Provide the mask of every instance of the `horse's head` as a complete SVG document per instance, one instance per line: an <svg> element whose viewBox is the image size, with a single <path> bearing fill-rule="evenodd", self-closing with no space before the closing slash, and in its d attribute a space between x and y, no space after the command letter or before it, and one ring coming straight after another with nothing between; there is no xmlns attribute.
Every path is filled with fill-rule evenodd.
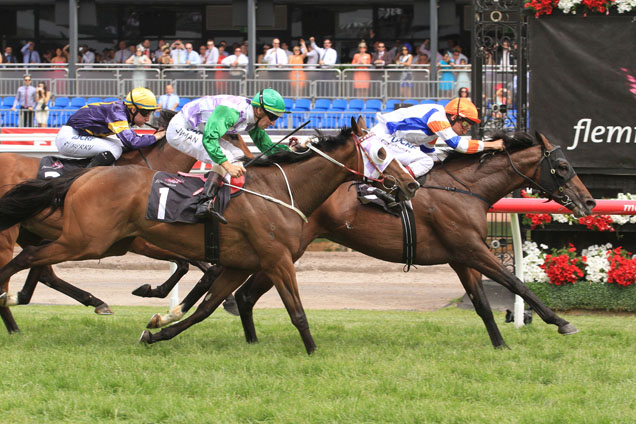
<svg viewBox="0 0 636 424"><path fill-rule="evenodd" d="M595 201L570 164L559 146L555 147L551 144L543 134L537 132L536 136L542 147L542 157L540 161L538 176L536 174L534 179L540 189L550 196L552 199L570 209L576 217L586 216L590 214L596 205Z"/></svg>
<svg viewBox="0 0 636 424"><path fill-rule="evenodd" d="M387 150L380 137L368 131L364 118L360 116L357 121L353 118L351 118L352 135L362 158L364 176L375 182L373 183L390 192L397 191L397 196L398 200L409 200L414 196L419 186L419 184L397 159Z"/></svg>

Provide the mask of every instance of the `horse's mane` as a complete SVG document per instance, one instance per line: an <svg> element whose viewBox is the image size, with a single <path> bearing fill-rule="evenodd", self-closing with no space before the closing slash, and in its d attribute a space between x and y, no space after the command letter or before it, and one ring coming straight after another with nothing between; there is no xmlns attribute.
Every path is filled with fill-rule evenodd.
<svg viewBox="0 0 636 424"><path fill-rule="evenodd" d="M280 164L286 164L300 162L304 161L316 155L316 153L310 150L308 150L301 153L300 152L286 151L280 151L265 157L259 159L252 163L253 165L260 166L269 166L275 163ZM330 136L322 134L319 130L316 130L316 134L312 143L316 147L321 151L328 152L333 150L340 146L344 145L352 136L353 132L353 128L343 128L337 136Z"/></svg>
<svg viewBox="0 0 636 424"><path fill-rule="evenodd" d="M519 150L523 150L537 144L536 140L528 133L519 131L512 134L505 133L504 131L498 131L488 138L491 140L503 139L506 150L511 153ZM484 154L484 152L469 154L461 153L454 150L451 150L443 161L444 165L461 158L469 160L479 161ZM493 152L488 152L485 154L490 154Z"/></svg>

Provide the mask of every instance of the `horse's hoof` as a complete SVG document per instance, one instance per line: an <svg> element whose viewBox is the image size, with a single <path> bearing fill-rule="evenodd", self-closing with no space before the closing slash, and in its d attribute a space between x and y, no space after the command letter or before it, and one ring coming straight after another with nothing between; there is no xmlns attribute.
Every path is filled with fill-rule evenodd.
<svg viewBox="0 0 636 424"><path fill-rule="evenodd" d="M149 284L145 284L132 291L132 294L136 296L143 297L149 297L148 294L151 290L151 286Z"/></svg>
<svg viewBox="0 0 636 424"><path fill-rule="evenodd" d="M151 329L156 328L160 328L161 326L161 315L159 314L155 314L148 323L146 328Z"/></svg>
<svg viewBox="0 0 636 424"><path fill-rule="evenodd" d="M222 305L225 310L229 313L235 316L240 316L240 313L236 301L233 296L231 299L229 298L224 301Z"/></svg>
<svg viewBox="0 0 636 424"><path fill-rule="evenodd" d="M151 344L152 342L152 335L150 331L146 330L144 330L141 335L139 341L139 343L144 344Z"/></svg>
<svg viewBox="0 0 636 424"><path fill-rule="evenodd" d="M102 304L96 307L95 308L95 313L99 315L110 315L114 314L114 313L107 304L103 303Z"/></svg>
<svg viewBox="0 0 636 424"><path fill-rule="evenodd" d="M568 323L559 327L558 332L563 335L569 335L578 333L578 329L576 327L569 323Z"/></svg>

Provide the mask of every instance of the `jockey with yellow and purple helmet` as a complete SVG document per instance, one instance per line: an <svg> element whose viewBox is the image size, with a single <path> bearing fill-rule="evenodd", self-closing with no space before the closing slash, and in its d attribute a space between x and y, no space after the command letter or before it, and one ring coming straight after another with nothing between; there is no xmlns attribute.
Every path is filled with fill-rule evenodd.
<svg viewBox="0 0 636 424"><path fill-rule="evenodd" d="M436 159L435 145L438 138L455 150L462 153L476 153L485 150L503 150L503 140L485 141L473 139L466 135L472 126L481 122L478 116L478 112L474 104L466 98L454 98L445 107L435 104L422 104L400 109L384 114L377 113L377 124L370 130L380 136L394 153L399 161L409 169L416 178L426 174L433 166Z"/></svg>
<svg viewBox="0 0 636 424"><path fill-rule="evenodd" d="M73 114L57 134L55 142L59 152L65 156L81 158L93 157L88 166L107 166L113 164L121 155L124 149L139 149L153 144L165 135L165 131L160 131L152 135L140 135L131 129L131 125L142 126L148 122L153 111L158 108L156 97L149 89L138 87L128 93L124 100L102 103L93 103L86 105Z"/></svg>

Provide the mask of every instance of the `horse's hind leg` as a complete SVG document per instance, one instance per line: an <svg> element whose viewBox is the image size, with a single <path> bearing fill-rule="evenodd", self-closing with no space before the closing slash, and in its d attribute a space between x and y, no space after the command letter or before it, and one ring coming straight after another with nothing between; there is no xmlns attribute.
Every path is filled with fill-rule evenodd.
<svg viewBox="0 0 636 424"><path fill-rule="evenodd" d="M495 281L507 288L512 292L522 297L546 323L556 325L560 334L568 335L578 332L575 326L557 315L556 313L542 303L540 299L522 282L502 265L498 259L492 254L486 246L479 243L480 250L472 252L470 259L470 265L494 281Z"/></svg>
<svg viewBox="0 0 636 424"><path fill-rule="evenodd" d="M260 272L251 276L235 293L235 297L242 323L246 340L249 343L254 343L258 341L253 320L253 309L256 302L268 291L272 288L274 284L265 273Z"/></svg>
<svg viewBox="0 0 636 424"><path fill-rule="evenodd" d="M221 303L226 297L245 281L250 274L244 271L232 270L224 268L222 274L214 282L210 290L196 310L191 316L158 332L153 334L146 330L141 335L140 342L150 344L158 341L169 340L187 329L191 326L201 321L209 316Z"/></svg>
<svg viewBox="0 0 636 424"><path fill-rule="evenodd" d="M492 343L495 348L508 348L501 334L495 321L486 295L481 280L482 274L476 270L457 263L450 264L459 277L461 282L465 289L475 308L476 313L482 318Z"/></svg>
<svg viewBox="0 0 636 424"><path fill-rule="evenodd" d="M165 298L180 280L189 270L189 263L185 260L179 259L175 259L174 262L177 266L177 268L165 282L153 289L150 284L145 284L132 291L132 294L141 297L148 297Z"/></svg>

